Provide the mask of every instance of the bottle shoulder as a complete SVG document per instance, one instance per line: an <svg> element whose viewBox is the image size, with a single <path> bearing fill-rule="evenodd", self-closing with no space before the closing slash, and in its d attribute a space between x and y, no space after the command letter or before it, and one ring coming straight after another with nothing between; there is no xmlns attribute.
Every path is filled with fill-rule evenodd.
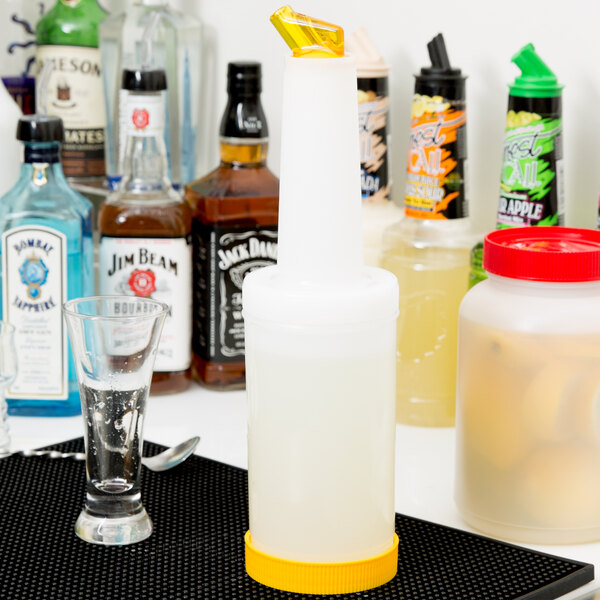
<svg viewBox="0 0 600 600"><path fill-rule="evenodd" d="M68 186L66 182L52 181L40 186L35 184L29 175L23 172L18 181L0 201L0 220L12 218L16 215L36 215L41 216L46 215L51 218L64 220L72 218L89 219L93 211L93 204L83 196Z"/></svg>
<svg viewBox="0 0 600 600"><path fill-rule="evenodd" d="M221 197L264 195L278 195L279 189L279 179L264 165L257 167L235 167L220 165L204 176L188 184L185 189L194 193L206 196Z"/></svg>
<svg viewBox="0 0 600 600"><path fill-rule="evenodd" d="M175 201L166 200L162 202L158 201L132 201L122 197L116 196L103 201L98 216L98 228L102 235L129 237L178 237L187 236L191 231L192 212L186 202L179 198Z"/></svg>
<svg viewBox="0 0 600 600"><path fill-rule="evenodd" d="M460 318L486 327L540 334L555 333L588 333L600 331L600 316L597 307L600 296L600 282L544 282L520 280L490 275L489 278L473 286L463 299L460 308Z"/></svg>
<svg viewBox="0 0 600 600"><path fill-rule="evenodd" d="M384 231L383 236L384 248L400 244L424 248L440 247L449 248L471 249L480 239L480 234L473 232L469 218L449 220L417 219L409 217L405 217L399 221L389 226Z"/></svg>
<svg viewBox="0 0 600 600"><path fill-rule="evenodd" d="M44 15L40 19L36 27L36 41L38 45L65 45L98 47L98 26L108 14L96 1L81 2L77 7L67 7L59 1Z"/></svg>
<svg viewBox="0 0 600 600"><path fill-rule="evenodd" d="M206 223L219 223L271 226L277 224L279 203L279 181L266 167L237 169L220 166L204 177L191 183L186 186L185 197L193 212L194 219Z"/></svg>

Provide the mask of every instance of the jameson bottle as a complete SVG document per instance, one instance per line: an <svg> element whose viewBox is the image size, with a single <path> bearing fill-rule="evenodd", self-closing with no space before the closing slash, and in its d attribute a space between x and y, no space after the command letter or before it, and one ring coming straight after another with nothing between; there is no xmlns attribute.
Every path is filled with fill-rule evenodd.
<svg viewBox="0 0 600 600"><path fill-rule="evenodd" d="M1 318L15 326L15 341L18 364L18 375L6 392L10 414L40 416L66 416L80 413L80 400L74 365L61 312L63 303L69 299L93 295L92 207L89 201L69 187L63 173L60 161L60 146L64 135L62 121L56 117L30 115L20 118L16 136L24 145L24 160L17 183L0 201L1 265L2 303Z"/></svg>
<svg viewBox="0 0 600 600"><path fill-rule="evenodd" d="M101 206L98 223L101 238L99 252L99 288L102 295L127 295L150 298L167 303L170 308L159 343L150 393L168 393L182 391L189 385L191 366L191 213L188 206L173 188L167 176L167 162L164 138L164 98L167 85L165 70L148 70L124 70L122 78L122 88L127 91L125 124L127 129L125 146L124 173L119 189L108 197Z"/></svg>
<svg viewBox="0 0 600 600"><path fill-rule="evenodd" d="M510 86L497 217L497 228L536 226L564 225L564 191L562 125L562 85L558 84L557 78L536 53L533 44L528 44L510 59L520 68L521 73ZM471 252L471 270L469 280L470 287L488 277L482 267L483 243L478 243Z"/></svg>
<svg viewBox="0 0 600 600"><path fill-rule="evenodd" d="M62 159L65 176L87 180L103 176L105 171L104 154L104 132L106 123L100 54L98 47L98 26L107 14L95 0L57 0L56 4L39 21L36 28L37 51L36 58L38 74L46 61L52 61L54 68L48 83L47 94L47 112L63 119L65 129L65 141L62 148Z"/></svg>
<svg viewBox="0 0 600 600"><path fill-rule="evenodd" d="M279 181L266 167L268 128L260 100L261 84L261 65L253 62L237 62L228 64L228 102L220 125L220 165L210 173L186 186L186 198L193 211L194 282L193 307L193 358L196 374L204 385L217 389L243 388L245 384L244 339L244 325L242 317L242 283L247 272L276 263Z"/></svg>

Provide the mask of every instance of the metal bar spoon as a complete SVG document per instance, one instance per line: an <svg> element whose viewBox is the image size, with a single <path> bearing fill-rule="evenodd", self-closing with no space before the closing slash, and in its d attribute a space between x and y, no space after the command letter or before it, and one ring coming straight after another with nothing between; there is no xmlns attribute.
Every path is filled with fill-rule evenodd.
<svg viewBox="0 0 600 600"><path fill-rule="evenodd" d="M168 470L178 465L184 461L192 454L200 440L200 437L196 436L181 443L174 447L169 448L158 454L150 457L142 457L142 464L150 470L158 472ZM56 450L23 450L21 451L4 453L0 450L0 459L10 456L14 454L19 454L26 457L36 457L45 456L52 459L65 458L72 458L79 461L85 460L85 453L81 452L63 452Z"/></svg>

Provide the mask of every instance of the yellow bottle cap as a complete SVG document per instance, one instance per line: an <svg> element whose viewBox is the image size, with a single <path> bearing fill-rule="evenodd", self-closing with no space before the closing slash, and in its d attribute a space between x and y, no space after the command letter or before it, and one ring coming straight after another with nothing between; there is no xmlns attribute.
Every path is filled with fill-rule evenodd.
<svg viewBox="0 0 600 600"><path fill-rule="evenodd" d="M276 11L269 19L291 49L295 57L322 58L335 58L344 56L344 35L343 28L296 12L289 6L284 6Z"/></svg>
<svg viewBox="0 0 600 600"><path fill-rule="evenodd" d="M247 574L260 583L284 591L303 594L339 594L359 592L374 588L389 582L397 574L399 537L394 533L392 545L390 549L376 556L361 560L338 563L311 563L288 560L269 555L255 548L252 544L250 532L245 533L245 561Z"/></svg>

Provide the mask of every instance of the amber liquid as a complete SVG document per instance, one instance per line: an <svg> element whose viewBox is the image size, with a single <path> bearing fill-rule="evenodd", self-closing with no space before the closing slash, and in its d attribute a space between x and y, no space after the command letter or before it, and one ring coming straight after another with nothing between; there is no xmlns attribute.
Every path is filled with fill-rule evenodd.
<svg viewBox="0 0 600 600"><path fill-rule="evenodd" d="M191 232L191 211L185 202L158 201L154 200L145 201L143 197L135 200L118 200L114 202L106 201L101 206L98 217L98 227L101 235L108 235L116 237L146 238L150 237L161 238L187 237ZM188 388L191 376L191 367L186 370L171 372L153 372L150 394L176 393Z"/></svg>
<svg viewBox="0 0 600 600"><path fill-rule="evenodd" d="M238 226L246 226L250 229L262 226L275 226L278 222L278 205L279 181L266 167L266 144L238 145L221 143L221 163L217 168L204 177L187 185L185 196L193 213L193 219L203 225ZM193 356L194 376L207 387L220 390L245 388L245 362L241 360L234 362L222 362L208 361L194 352ZM198 308L194 298L193 319L197 318Z"/></svg>

